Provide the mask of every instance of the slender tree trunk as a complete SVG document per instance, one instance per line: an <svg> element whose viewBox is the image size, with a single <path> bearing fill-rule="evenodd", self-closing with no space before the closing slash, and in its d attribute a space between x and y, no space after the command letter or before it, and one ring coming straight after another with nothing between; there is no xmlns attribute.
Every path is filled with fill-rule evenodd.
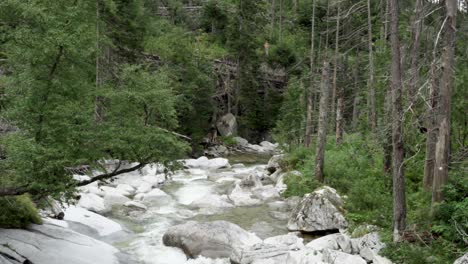
<svg viewBox="0 0 468 264"><path fill-rule="evenodd" d="M96 0L96 55L95 76L96 74L95 81L95 85L97 90L100 89L101 81L100 70L101 72L100 65L101 48L100 45L100 29L99 25L100 19L100 10L99 0ZM97 124L102 123L103 119L103 100L102 96L96 96L95 99L95 106L94 117L95 121Z"/></svg>
<svg viewBox="0 0 468 264"><path fill-rule="evenodd" d="M393 109L392 110L392 134L393 156L393 186L394 208L393 216L394 228L393 235L394 241L399 241L402 233L406 227L406 208L405 185L404 168L403 166L404 152L402 118L403 113L402 104L402 84L401 73L400 50L400 45L398 33L398 23L399 9L398 0L391 0L391 10L390 33L392 56L391 76L392 98Z"/></svg>
<svg viewBox="0 0 468 264"><path fill-rule="evenodd" d="M324 178L324 171L325 149L326 144L327 122L328 109L329 95L329 75L328 71L329 63L325 60L323 64L321 85L321 89L320 106L319 115L318 134L316 151L315 172L315 177L319 182L323 182Z"/></svg>
<svg viewBox="0 0 468 264"><path fill-rule="evenodd" d="M420 57L419 55L421 42L421 38L423 15L423 0L416 0L415 7L415 13L412 26L412 32L413 36L412 47L410 57L411 55L410 76L409 86L408 93L410 105L413 104L417 93L417 87L419 83L419 75Z"/></svg>
<svg viewBox="0 0 468 264"><path fill-rule="evenodd" d="M367 8L368 14L367 18L368 26L368 38L369 60L369 80L368 85L369 89L368 104L368 120L369 126L373 132L375 131L377 123L376 110L376 106L375 83L375 72L374 68L373 49L372 35L371 6L371 0L367 0Z"/></svg>
<svg viewBox="0 0 468 264"><path fill-rule="evenodd" d="M282 31L283 15L283 0L279 0L280 7L279 22L279 43L281 46L282 42Z"/></svg>
<svg viewBox="0 0 468 264"><path fill-rule="evenodd" d="M448 179L449 154L450 142L451 95L453 83L455 58L456 17L458 6L458 0L445 0L447 17L444 30L445 34L445 46L442 55L442 76L440 84L439 104L439 108L437 120L439 128L435 156L435 166L433 184L433 190L432 199L433 205L442 201L443 199L442 187L447 183Z"/></svg>
<svg viewBox="0 0 468 264"><path fill-rule="evenodd" d="M339 38L340 18L340 8L338 5L337 12L336 30L335 35L335 43L334 60L333 65L334 63L333 78L332 94L331 107L332 119L335 118L336 114L336 104L335 106L337 99L337 79L338 63L339 49L338 51L339 45ZM337 126L337 123L335 123L335 130Z"/></svg>
<svg viewBox="0 0 468 264"><path fill-rule="evenodd" d="M337 102L336 123L336 143L337 145L341 144L343 140L344 122L344 109L345 105L344 100L345 100L344 95L344 86L340 86L337 92ZM344 70L343 71L343 72L347 72L347 66L348 60L346 54L343 65Z"/></svg>
<svg viewBox="0 0 468 264"><path fill-rule="evenodd" d="M358 108L360 101L360 90L358 84L358 64L354 66L353 71L354 87L354 91L353 108L352 125L352 129L354 133L357 129L358 122L359 118L359 108Z"/></svg>
<svg viewBox="0 0 468 264"><path fill-rule="evenodd" d="M306 125L305 138L304 142L306 147L309 147L311 143L311 139L313 131L313 123L314 101L314 69L315 59L314 61L315 52L314 48L315 42L315 14L316 0L313 0L313 6L311 22L311 38L310 61L310 82L309 89L307 95L307 108Z"/></svg>
<svg viewBox="0 0 468 264"><path fill-rule="evenodd" d="M272 0L271 5L271 24L270 41L272 41L273 40L275 27L275 0Z"/></svg>

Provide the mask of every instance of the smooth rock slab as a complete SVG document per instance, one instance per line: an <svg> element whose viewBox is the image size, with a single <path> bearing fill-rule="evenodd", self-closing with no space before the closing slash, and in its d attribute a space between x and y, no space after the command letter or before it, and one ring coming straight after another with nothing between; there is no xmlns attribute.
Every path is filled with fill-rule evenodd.
<svg viewBox="0 0 468 264"><path fill-rule="evenodd" d="M456 260L455 260L454 264L468 264L468 252L466 253L461 257Z"/></svg>
<svg viewBox="0 0 468 264"><path fill-rule="evenodd" d="M95 230L101 236L106 236L123 230L121 225L105 217L92 212L82 208L71 206L65 210L65 216L64 220L78 223L89 227Z"/></svg>
<svg viewBox="0 0 468 264"><path fill-rule="evenodd" d="M116 254L119 250L105 243L75 232L71 230L56 226L45 224L43 225L31 225L28 230L8 229L0 229L0 252L4 252L10 250L14 250L17 254L35 264L97 264L119 264ZM5 263L19 263L19 262L10 261ZM0 260L0 264L4 260ZM8 244L8 247L3 246Z"/></svg>
<svg viewBox="0 0 468 264"><path fill-rule="evenodd" d="M349 254L339 251L332 250L328 249L324 249L322 252L323 256L322 260L326 263L341 264L341 263L346 264L368 264L365 260L358 256Z"/></svg>
<svg viewBox="0 0 468 264"><path fill-rule="evenodd" d="M265 263L269 263L280 264L285 263L288 256L289 251L289 247L284 245L275 245L263 243L259 243L250 247L242 248L235 248L232 253L230 259L232 264L242 264Z"/></svg>
<svg viewBox="0 0 468 264"><path fill-rule="evenodd" d="M96 213L101 214L107 213L111 211L111 207L110 206L106 206L105 201L104 199L97 195L93 193L84 193L86 194L81 194L81 197L77 205L83 208Z"/></svg>
<svg viewBox="0 0 468 264"><path fill-rule="evenodd" d="M181 248L187 256L194 258L198 256L202 256L212 258L229 258L234 248L244 247L256 244L261 242L260 238L253 234L248 232L236 225L225 221L218 221L202 223L191 221L184 224L174 226L168 229L164 235L163 238L164 245Z"/></svg>

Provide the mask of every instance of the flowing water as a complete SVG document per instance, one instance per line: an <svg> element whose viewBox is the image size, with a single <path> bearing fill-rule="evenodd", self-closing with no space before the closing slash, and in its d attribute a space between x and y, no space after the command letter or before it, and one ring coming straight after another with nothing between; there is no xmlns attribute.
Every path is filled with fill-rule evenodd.
<svg viewBox="0 0 468 264"><path fill-rule="evenodd" d="M112 241L121 251L129 255L133 260L126 262L133 263L158 264L179 264L188 262L186 256L180 249L163 246L162 238L166 230L173 225L183 223L190 220L203 221L225 220L236 224L249 231L256 233L260 238L264 238L287 233L285 219L275 215L271 208L275 202L266 203L257 206L222 209L212 208L196 209L189 207L190 203L203 197L208 194L228 195L234 186L234 182L239 180L243 176L255 170L263 170L269 156L249 155L238 155L230 158L231 164L242 162L246 167L237 167L230 169L220 169L212 171L199 169L190 169L176 172L169 183L165 184L161 189L171 197L148 205L148 211L137 211L126 208L118 208L108 217L119 222L130 231L128 237L118 239L118 242ZM219 179L215 181L208 180L208 176Z"/></svg>

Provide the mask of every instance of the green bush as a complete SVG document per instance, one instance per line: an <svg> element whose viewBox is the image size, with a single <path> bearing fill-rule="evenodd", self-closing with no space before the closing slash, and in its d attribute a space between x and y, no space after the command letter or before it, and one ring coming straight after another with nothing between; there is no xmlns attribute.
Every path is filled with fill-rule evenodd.
<svg viewBox="0 0 468 264"><path fill-rule="evenodd" d="M233 146L237 145L237 141L235 140L233 136L227 136L223 137L220 137L220 139L223 144L227 146Z"/></svg>
<svg viewBox="0 0 468 264"><path fill-rule="evenodd" d="M0 198L0 227L5 228L22 228L26 227L29 223L39 224L43 223L39 215L35 206L32 201L28 195L22 195L20 196L8 197L4 197Z"/></svg>

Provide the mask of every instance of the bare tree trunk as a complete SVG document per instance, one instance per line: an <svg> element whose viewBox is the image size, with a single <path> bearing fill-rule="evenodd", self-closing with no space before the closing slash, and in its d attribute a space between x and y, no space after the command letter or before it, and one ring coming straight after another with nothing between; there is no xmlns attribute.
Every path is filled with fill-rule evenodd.
<svg viewBox="0 0 468 264"><path fill-rule="evenodd" d="M325 60L323 64L321 85L321 89L320 106L319 115L318 134L316 151L315 172L315 176L318 181L323 183L324 177L324 171L325 149L326 144L327 122L328 109L329 95L329 76L328 71L329 63Z"/></svg>
<svg viewBox="0 0 468 264"><path fill-rule="evenodd" d="M411 56L410 77L408 93L410 105L414 103L415 98L417 91L417 87L419 83L419 66L420 56L419 56L421 40L421 36L423 16L423 0L416 0L415 7L415 13L412 28L413 39L412 43Z"/></svg>
<svg viewBox="0 0 468 264"><path fill-rule="evenodd" d="M374 66L373 51L372 32L371 9L371 0L367 0L367 8L368 14L367 18L368 22L368 38L369 60L369 80L368 87L369 85L368 114L368 120L369 126L373 132L375 131L377 122L376 111L376 106L375 83L375 73Z"/></svg>
<svg viewBox="0 0 468 264"><path fill-rule="evenodd" d="M435 166L433 184L432 202L433 204L441 202L443 199L442 187L447 183L448 179L449 152L450 142L450 128L451 106L451 92L453 84L455 57L456 18L457 8L458 10L457 0L445 0L447 16L444 30L445 32L445 46L442 55L443 66L442 73L442 78L440 83L439 106L438 116L437 120L439 128L438 139L437 138L435 157Z"/></svg>
<svg viewBox="0 0 468 264"><path fill-rule="evenodd" d="M282 31L283 15L283 0L279 0L280 7L279 22L279 43L281 46L282 42Z"/></svg>
<svg viewBox="0 0 468 264"><path fill-rule="evenodd" d="M304 142L306 147L309 147L311 143L311 139L313 131L313 123L314 101L314 69L315 59L314 61L315 52L314 48L315 42L315 14L316 0L313 0L313 6L311 22L311 38L310 61L310 83L309 90L307 96L307 108L306 125L305 138Z"/></svg>
<svg viewBox="0 0 468 264"><path fill-rule="evenodd" d="M101 84L100 71L100 58L101 54L100 39L100 29L99 25L100 17L100 10L99 0L96 0L96 57L95 82L96 89L100 89L99 88ZM96 96L95 101L95 107L94 116L95 122L99 124L103 121L103 100L102 96Z"/></svg>
<svg viewBox="0 0 468 264"><path fill-rule="evenodd" d="M336 30L335 35L335 43L334 60L333 64L334 64L333 80L332 89L331 110L332 116L332 120L335 116L336 110L337 92L337 80L338 62L338 58L339 38L340 16L340 8L338 5L337 12ZM335 130L337 125L338 124L335 124Z"/></svg>
<svg viewBox="0 0 468 264"><path fill-rule="evenodd" d="M359 118L359 111L358 107L360 102L360 96L359 94L360 92L358 84L358 65L354 65L353 71L354 85L354 93L353 106L352 125L352 129L354 133L357 129L357 126Z"/></svg>
<svg viewBox="0 0 468 264"><path fill-rule="evenodd" d="M270 41L274 40L273 39L275 26L275 0L272 0L271 5L271 24Z"/></svg>
<svg viewBox="0 0 468 264"><path fill-rule="evenodd" d="M402 118L403 114L402 103L402 84L401 73L400 50L400 45L398 33L398 21L399 11L398 0L391 0L391 16L390 29L392 56L391 76L392 98L393 109L392 114L393 119L392 124L393 166L393 186L394 208L393 216L394 226L393 237L394 241L399 241L402 233L406 227L406 208L405 185L404 169L403 165L404 153L403 135Z"/></svg>

